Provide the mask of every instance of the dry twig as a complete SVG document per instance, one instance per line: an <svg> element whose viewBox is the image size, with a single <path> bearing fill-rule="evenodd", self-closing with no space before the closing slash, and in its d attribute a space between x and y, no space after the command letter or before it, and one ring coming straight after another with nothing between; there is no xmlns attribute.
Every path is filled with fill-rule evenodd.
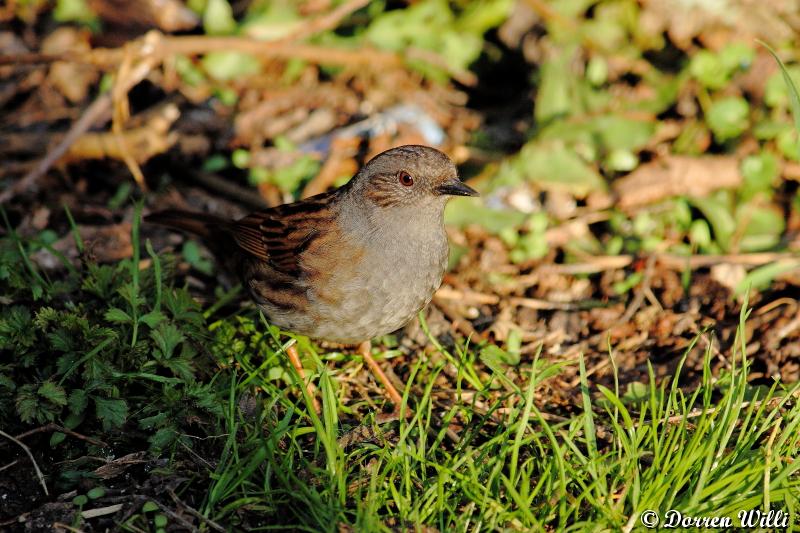
<svg viewBox="0 0 800 533"><path fill-rule="evenodd" d="M216 531L225 532L226 530L221 526L212 520L206 517L193 508L188 505L179 498L172 489L168 489L168 493L175 503L178 505L184 510L196 518L203 522Z"/></svg>
<svg viewBox="0 0 800 533"><path fill-rule="evenodd" d="M302 24L300 29L283 38L276 41L283 43L301 40L321 32L337 28L344 18L368 4L370 0L351 0L340 5L328 13L324 15Z"/></svg>
<svg viewBox="0 0 800 533"><path fill-rule="evenodd" d="M29 448L23 443L16 438L12 436L1 430L0 431L0 435L10 440L15 443L23 449L28 456L33 465L38 479L40 483L43 488L45 495L49 496L49 492L46 485L43 475Z"/></svg>
<svg viewBox="0 0 800 533"><path fill-rule="evenodd" d="M42 432L47 432L51 431L55 432L59 432L87 442L96 446L103 447L108 447L108 444L102 441L89 437L83 435L74 431L54 423L50 423L45 425L25 432L17 435L15 438L22 439L31 435Z"/></svg>
<svg viewBox="0 0 800 533"><path fill-rule="evenodd" d="M79 138L95 123L106 120L111 108L111 97L107 94L102 94L89 106L79 120L74 123L68 132L62 139L32 170L6 190L0 194L0 204L5 203L19 193L33 186L69 149L75 141Z"/></svg>

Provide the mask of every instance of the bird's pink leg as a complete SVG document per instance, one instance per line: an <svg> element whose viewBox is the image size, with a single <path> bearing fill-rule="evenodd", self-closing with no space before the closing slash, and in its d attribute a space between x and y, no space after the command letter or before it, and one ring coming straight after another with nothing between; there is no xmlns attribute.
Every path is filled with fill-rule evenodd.
<svg viewBox="0 0 800 533"><path fill-rule="evenodd" d="M292 365L297 372L305 388L307 393L312 400L314 409L317 413L321 413L321 407L316 396L316 386L311 382L306 380L305 370L302 366L297 348L295 344L293 344L286 349L286 352Z"/></svg>
<svg viewBox="0 0 800 533"><path fill-rule="evenodd" d="M399 413L402 403L402 397L392 384L387 376L380 367L371 354L371 341L365 341L358 345L358 353L363 357L373 374L384 387L389 398L395 406L395 412Z"/></svg>

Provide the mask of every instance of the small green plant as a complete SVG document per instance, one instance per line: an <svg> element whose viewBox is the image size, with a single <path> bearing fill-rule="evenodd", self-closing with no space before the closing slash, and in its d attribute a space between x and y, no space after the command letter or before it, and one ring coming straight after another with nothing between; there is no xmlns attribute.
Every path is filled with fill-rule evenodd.
<svg viewBox="0 0 800 533"><path fill-rule="evenodd" d="M132 422L148 435L151 449L165 449L182 437L182 427L192 415L213 420L221 414L213 383L203 379L211 362L208 331L201 310L185 289L172 286L173 258L157 256L148 242L149 267L140 267L139 211L133 225L134 257L112 265L86 263L79 269L64 261L65 271L59 274L59 281L53 281L27 258L39 243L22 241L13 231L0 241L0 297L5 302L0 312L0 354L4 354L0 370L0 425L19 423L34 425L53 422L88 434L117 431Z"/></svg>

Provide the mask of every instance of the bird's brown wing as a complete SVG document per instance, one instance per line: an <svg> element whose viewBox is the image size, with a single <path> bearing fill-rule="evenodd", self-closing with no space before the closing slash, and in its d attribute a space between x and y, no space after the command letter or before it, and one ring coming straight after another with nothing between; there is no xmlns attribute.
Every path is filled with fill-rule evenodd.
<svg viewBox="0 0 800 533"><path fill-rule="evenodd" d="M230 232L239 247L257 259L267 262L276 270L291 276L298 276L303 272L300 263L301 255L316 238L330 226L334 215L332 209L333 193L325 193L296 203L283 205L273 208L253 213L231 224Z"/></svg>

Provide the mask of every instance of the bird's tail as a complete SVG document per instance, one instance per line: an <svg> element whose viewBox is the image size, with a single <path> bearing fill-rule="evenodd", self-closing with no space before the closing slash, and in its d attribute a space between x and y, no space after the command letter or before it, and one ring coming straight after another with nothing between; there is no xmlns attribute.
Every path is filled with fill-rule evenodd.
<svg viewBox="0 0 800 533"><path fill-rule="evenodd" d="M144 218L145 222L161 225L191 233L204 239L209 239L215 234L229 226L230 222L222 218L207 214L201 213L178 210L165 210L148 215Z"/></svg>

